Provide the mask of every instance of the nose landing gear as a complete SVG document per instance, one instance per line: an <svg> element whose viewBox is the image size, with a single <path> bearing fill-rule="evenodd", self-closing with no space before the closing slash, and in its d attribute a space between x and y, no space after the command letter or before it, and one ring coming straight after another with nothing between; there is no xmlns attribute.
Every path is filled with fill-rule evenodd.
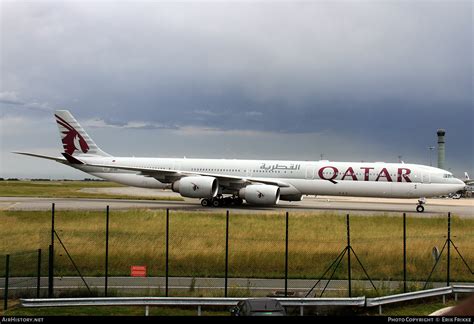
<svg viewBox="0 0 474 324"><path fill-rule="evenodd" d="M420 212L424 212L424 206L422 205L426 204L426 198L423 197L418 200L418 204L416 208L417 212L422 213Z"/></svg>

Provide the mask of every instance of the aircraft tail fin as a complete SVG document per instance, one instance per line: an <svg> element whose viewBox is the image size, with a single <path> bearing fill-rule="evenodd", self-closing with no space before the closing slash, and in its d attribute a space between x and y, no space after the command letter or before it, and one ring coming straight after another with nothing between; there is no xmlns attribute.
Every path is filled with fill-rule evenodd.
<svg viewBox="0 0 474 324"><path fill-rule="evenodd" d="M76 155L76 156L81 155L106 156L111 156L99 148L92 139L85 131L68 110L55 110L55 116L58 126L65 153L71 156Z"/></svg>
<svg viewBox="0 0 474 324"><path fill-rule="evenodd" d="M470 178L467 172L464 173L465 177L465 180L470 180Z"/></svg>

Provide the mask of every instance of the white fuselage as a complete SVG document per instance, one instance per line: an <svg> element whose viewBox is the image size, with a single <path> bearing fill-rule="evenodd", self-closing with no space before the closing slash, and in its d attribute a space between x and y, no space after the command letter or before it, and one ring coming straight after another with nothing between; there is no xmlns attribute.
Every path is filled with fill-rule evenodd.
<svg viewBox="0 0 474 324"><path fill-rule="evenodd" d="M437 168L414 164L377 162L373 163L360 162L300 161L206 159L141 158L121 157L81 157L82 161L93 164L115 165L155 169L178 170L182 172L194 172L202 174L231 176L256 179L263 179L284 182L290 186L281 188L281 195L324 195L411 198L430 197L442 195L464 189L464 182L453 177L450 172ZM142 175L138 172L93 166L71 165L76 168L100 178L132 186L151 188L169 188L170 184L151 177Z"/></svg>

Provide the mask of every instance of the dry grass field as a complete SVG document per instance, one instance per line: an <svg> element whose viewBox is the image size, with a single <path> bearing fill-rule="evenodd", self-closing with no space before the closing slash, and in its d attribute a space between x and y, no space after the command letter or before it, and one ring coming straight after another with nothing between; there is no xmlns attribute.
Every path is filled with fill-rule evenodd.
<svg viewBox="0 0 474 324"><path fill-rule="evenodd" d="M169 262L170 276L212 277L224 276L225 262L225 213L188 212L170 211ZM229 238L229 275L235 277L256 277L283 278L285 263L285 213L275 214L230 214ZM148 276L160 276L165 274L165 211L138 210L110 211L109 275L129 275L130 265L148 265ZM318 212L314 213L291 213L289 220L289 277L294 278L318 278L337 256L346 245L346 218L342 214ZM351 244L372 279L391 280L403 279L403 236L402 217L376 216L360 216L351 218ZM83 274L89 276L99 276L104 274L105 243L105 212L60 211L56 213L56 231ZM33 211L0 211L0 254L12 254L12 275L20 275L34 272L36 268L35 257L33 253L23 258L14 254L41 248L46 252L50 237L51 212ZM407 216L407 258L408 280L426 280L434 264L432 249L437 246L441 250L446 239L447 227L447 218L424 218ZM470 266L474 269L474 220L452 217L452 239ZM451 251L451 281L473 281L473 276L466 268L452 246ZM56 238L56 275L77 275L64 250ZM446 249L433 275L433 280L446 280ZM353 256L352 261L354 279L366 277ZM344 259L334 277L342 279L347 277L346 263ZM1 268L4 262L0 259Z"/></svg>

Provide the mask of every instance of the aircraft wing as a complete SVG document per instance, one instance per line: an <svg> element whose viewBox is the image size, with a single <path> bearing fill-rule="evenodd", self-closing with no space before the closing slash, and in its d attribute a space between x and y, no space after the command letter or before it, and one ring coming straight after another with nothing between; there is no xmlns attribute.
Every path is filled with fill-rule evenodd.
<svg viewBox="0 0 474 324"><path fill-rule="evenodd" d="M94 164L81 161L85 166L89 166L106 168L123 170L139 172L142 175L155 178L161 181L168 182L172 182L187 176L208 176L217 178L225 186L226 183L238 183L243 186L253 183L258 183L278 186L279 187L289 187L290 185L282 181L270 180L265 178L243 177L210 173L187 171L165 169L161 169L150 167L142 167L124 166L112 164Z"/></svg>

